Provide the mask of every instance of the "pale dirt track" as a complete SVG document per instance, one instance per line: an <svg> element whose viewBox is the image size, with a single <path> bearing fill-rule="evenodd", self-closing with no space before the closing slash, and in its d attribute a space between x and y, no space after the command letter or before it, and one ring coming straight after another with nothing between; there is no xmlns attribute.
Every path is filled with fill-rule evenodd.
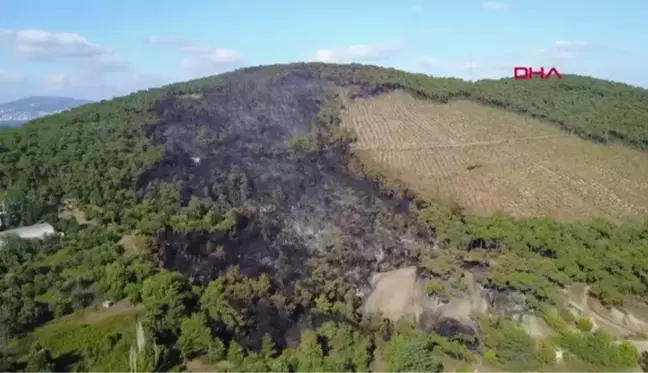
<svg viewBox="0 0 648 373"><path fill-rule="evenodd" d="M591 320L596 327L606 331L616 337L619 341L626 340L631 343L641 352L648 351L648 340L632 338L638 332L642 331L637 328L628 327L621 322L614 320L609 311L599 304L597 300L589 296L589 286L582 284L577 284L570 287L566 292L568 296L569 304L576 309L585 317ZM648 315L637 314L633 316L645 323L646 322L641 319Z"/></svg>
<svg viewBox="0 0 648 373"><path fill-rule="evenodd" d="M520 115L466 101L439 104L416 99L404 93L393 93L370 99L362 99L349 102L343 117L343 125L353 129L359 139L353 147L358 155L371 161L395 176L410 184L421 193L455 200L475 213L491 214L500 211L519 216L549 215L567 220L589 217L599 217L619 220L648 216L648 154L617 145L608 146L594 143L569 135L552 125Z"/></svg>
<svg viewBox="0 0 648 373"><path fill-rule="evenodd" d="M634 331L616 322L609 317L598 312L591 307L590 308L589 286L582 285L576 286L566 292L569 294L569 304L592 321L596 327L600 328L612 334L617 337L622 337L633 334Z"/></svg>

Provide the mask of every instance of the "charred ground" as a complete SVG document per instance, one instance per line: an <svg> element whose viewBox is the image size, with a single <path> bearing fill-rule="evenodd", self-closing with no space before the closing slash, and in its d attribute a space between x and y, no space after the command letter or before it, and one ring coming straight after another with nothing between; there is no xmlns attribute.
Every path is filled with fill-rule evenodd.
<svg viewBox="0 0 648 373"><path fill-rule="evenodd" d="M331 281L345 283L341 293L368 289L371 273L414 264L420 247L434 245L432 229L421 224L409 212L410 201L402 195L391 194L377 181L348 169L354 161L349 151L350 135L339 128L339 113L343 109L344 93L333 80L318 77L317 70L301 65L277 77L266 78L259 73L253 73L216 87L207 87L191 94L165 98L156 107L158 121L147 126L145 132L150 141L163 149L162 160L141 176L142 192L146 194L162 182L177 186L182 205L199 199L203 209L230 216L233 223L229 230L180 230L169 227L157 235L156 243L162 263L166 268L179 271L206 283L225 273L231 265L237 266L241 275L255 277L267 272L271 275L274 289L290 298L296 297L296 285L308 287L313 293L321 293ZM272 335L279 346L285 346L287 334L296 321L312 313L308 308L297 308L288 314L261 300L253 306L246 304L242 309L256 309L251 335L240 341L246 346L260 348L258 344L265 333ZM353 91L367 95L378 90L373 85L355 85Z"/></svg>
<svg viewBox="0 0 648 373"><path fill-rule="evenodd" d="M162 181L179 185L179 193L185 204L193 195L206 201L207 207L223 214L235 207L237 212L234 234L218 232L167 232L160 235L158 242L163 249L164 265L209 280L230 265L237 264L244 275L257 275L268 270L279 279L306 278L311 255L334 255L339 264L333 267L332 277L340 276L360 286L366 285L371 271L390 269L403 263L416 244L432 244L432 233L407 215L409 200L397 197L388 197L378 183L351 172L347 168L351 156L348 151L349 138L334 137L340 123L338 118L321 114L327 110L340 111L342 100L332 81L319 78L314 70L305 66L296 68L277 79L259 79L254 73L216 88L207 88L191 96L166 98L156 107L160 121L146 128L149 141L164 148L164 159L144 175L147 186ZM224 258L213 254L218 246L225 247ZM331 252L335 245L345 248L343 252ZM300 147L299 140L306 144Z"/></svg>

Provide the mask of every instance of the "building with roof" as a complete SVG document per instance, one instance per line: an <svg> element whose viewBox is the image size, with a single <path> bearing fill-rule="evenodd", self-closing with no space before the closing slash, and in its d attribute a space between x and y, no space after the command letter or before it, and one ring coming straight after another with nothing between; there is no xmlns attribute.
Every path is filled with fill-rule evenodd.
<svg viewBox="0 0 648 373"><path fill-rule="evenodd" d="M52 225L46 223L43 223L30 226L26 226L4 231L0 232L0 246L2 245L2 241L4 236L12 235L16 235L23 239L42 239L49 235L53 235L57 233Z"/></svg>

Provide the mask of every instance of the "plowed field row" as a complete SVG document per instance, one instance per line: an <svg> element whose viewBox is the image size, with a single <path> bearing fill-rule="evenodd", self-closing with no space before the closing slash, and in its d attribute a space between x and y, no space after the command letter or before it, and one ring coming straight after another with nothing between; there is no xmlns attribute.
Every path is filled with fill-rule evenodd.
<svg viewBox="0 0 648 373"><path fill-rule="evenodd" d="M549 124L523 116L465 101L439 104L418 100L404 93L395 93L371 99L353 101L345 114L343 125L353 128L358 136L355 148L422 192L454 199L478 214L502 211L518 216L550 215L563 219L574 219L586 217L601 217L615 219L633 218L648 215L648 154L615 145L609 146L593 143L565 133Z"/></svg>
<svg viewBox="0 0 648 373"><path fill-rule="evenodd" d="M380 146L369 144L354 144L354 150L368 150L391 151L422 150L421 149L447 148L458 147L467 147L491 145L521 141L545 140L545 139L565 137L570 135L558 135L556 136L536 136L516 138L511 138L496 140L461 143L437 144L439 143L405 143L394 146Z"/></svg>

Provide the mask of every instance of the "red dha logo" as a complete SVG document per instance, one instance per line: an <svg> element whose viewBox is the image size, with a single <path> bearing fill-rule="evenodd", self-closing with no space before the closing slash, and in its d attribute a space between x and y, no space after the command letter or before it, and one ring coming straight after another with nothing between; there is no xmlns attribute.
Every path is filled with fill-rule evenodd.
<svg viewBox="0 0 648 373"><path fill-rule="evenodd" d="M553 74L557 79L561 79L562 77L561 73L554 67L549 70L547 74L545 74L545 68L541 66L540 70L534 71L532 67L514 67L514 78L517 80L527 80L532 79L536 76L538 76L543 80L550 79Z"/></svg>

